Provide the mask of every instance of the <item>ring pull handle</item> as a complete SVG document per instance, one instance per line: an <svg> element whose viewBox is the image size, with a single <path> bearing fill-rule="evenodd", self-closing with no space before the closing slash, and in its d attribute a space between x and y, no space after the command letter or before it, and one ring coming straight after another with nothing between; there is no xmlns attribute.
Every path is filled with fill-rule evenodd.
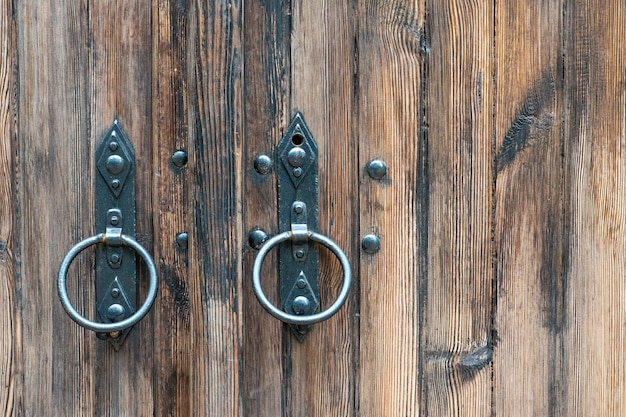
<svg viewBox="0 0 626 417"><path fill-rule="evenodd" d="M57 283L60 300L68 315L78 324L97 333L98 338L108 339L116 350L120 348L131 327L144 317L150 309L156 297L158 282L155 264L149 253L134 239L135 231L135 181L134 177L135 153L132 144L116 121L115 121L98 147L95 157L96 163L95 185L95 227L100 233L84 240L73 247L65 256L60 266ZM66 282L68 269L74 258L82 251L91 245L96 245L96 309L101 322L94 322L82 316L72 305L68 296ZM150 284L147 296L143 304L137 310L137 279L136 254L139 254L148 267Z"/></svg>
<svg viewBox="0 0 626 417"><path fill-rule="evenodd" d="M351 285L352 279L351 267L348 258L340 247L334 242L326 236L310 231L306 232L307 238L312 241L319 243L327 247L338 259L341 264L343 271L343 281L341 290L336 300L324 311L310 315L299 315L287 313L279 309L271 303L263 291L260 277L262 264L268 252L281 243L288 241L293 241L294 235L292 231L287 231L275 236L267 241L260 249L254 261L252 275L253 290L260 304L274 317L286 323L294 325L311 325L328 319L336 313L340 309L347 299Z"/></svg>
<svg viewBox="0 0 626 417"><path fill-rule="evenodd" d="M268 240L260 249L254 263L252 276L254 292L260 303L270 314L282 321L290 324L294 334L302 342L311 325L327 319L337 312L347 299L352 279L350 264L343 250L329 238L317 232L318 228L318 147L301 113L297 112L284 137L279 141L275 151L275 170L277 174L278 214L278 230L287 230ZM321 311L319 276L320 274L318 244L325 246L338 258L343 270L343 284L337 299L325 310ZM275 247L279 247L280 295L280 309L272 304L265 295L261 286L260 274L263 261L268 252ZM271 157L260 156L255 159L255 168L261 175L271 172ZM251 242L258 239L258 231L251 233Z"/></svg>
<svg viewBox="0 0 626 417"><path fill-rule="evenodd" d="M157 295L158 283L158 278L155 264L151 256L146 249L130 236L120 234L118 238L121 245L130 247L141 256L147 266L149 274L149 289L145 300L139 309L130 316L119 321L114 320L126 314L125 308L119 303L111 304L107 310L109 318L115 322L107 323L102 323L91 321L80 314L71 303L67 290L66 281L68 270L74 258L87 247L97 244L104 244L113 236L103 233L83 240L69 250L62 262L59 270L57 282L59 297L64 308L70 317L79 325L92 331L104 333L114 333L130 328L141 320L149 311Z"/></svg>

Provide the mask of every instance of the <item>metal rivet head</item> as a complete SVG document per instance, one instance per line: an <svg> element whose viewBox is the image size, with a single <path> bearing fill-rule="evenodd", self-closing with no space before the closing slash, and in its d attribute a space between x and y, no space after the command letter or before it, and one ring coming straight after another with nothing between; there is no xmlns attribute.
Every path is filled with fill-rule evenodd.
<svg viewBox="0 0 626 417"><path fill-rule="evenodd" d="M118 149L119 145L117 142L113 141L109 143L109 149L112 151L116 151Z"/></svg>
<svg viewBox="0 0 626 417"><path fill-rule="evenodd" d="M171 160L173 164L177 167L182 167L186 165L188 161L188 156L186 152L182 150L178 150L173 153Z"/></svg>
<svg viewBox="0 0 626 417"><path fill-rule="evenodd" d="M293 175L296 177L300 177L302 174L302 168L298 167L293 170Z"/></svg>
<svg viewBox="0 0 626 417"><path fill-rule="evenodd" d="M179 248L183 249L187 249L188 245L188 233L180 233L176 235L176 242Z"/></svg>
<svg viewBox="0 0 626 417"><path fill-rule="evenodd" d="M373 254L379 251L380 247L380 238L374 234L370 234L365 236L362 240L362 248L365 252L369 254Z"/></svg>
<svg viewBox="0 0 626 417"><path fill-rule="evenodd" d="M385 162L381 160L371 160L367 165L366 169L369 176L373 179L379 180L383 178L387 173L387 167Z"/></svg>
<svg viewBox="0 0 626 417"><path fill-rule="evenodd" d="M301 167L304 163L307 155L305 150L299 147L295 147L288 152L287 158L290 165L294 167Z"/></svg>
<svg viewBox="0 0 626 417"><path fill-rule="evenodd" d="M115 215L112 215L110 219L110 224L113 226L118 226L120 222L120 220L119 216Z"/></svg>
<svg viewBox="0 0 626 417"><path fill-rule="evenodd" d="M262 246L269 238L268 234L264 230L256 229L249 232L248 236L249 240L249 244L252 248L256 249L260 249Z"/></svg>
<svg viewBox="0 0 626 417"><path fill-rule="evenodd" d="M258 173L262 175L266 175L270 173L272 168L272 160L269 156L265 155L260 155L255 158L254 163L254 168Z"/></svg>
<svg viewBox="0 0 626 417"><path fill-rule="evenodd" d="M294 205L294 212L297 214L302 214L303 212L303 208L302 204L298 204Z"/></svg>
<svg viewBox="0 0 626 417"><path fill-rule="evenodd" d="M113 254L111 254L110 259L111 262L115 264L120 262L120 255L115 253Z"/></svg>
<svg viewBox="0 0 626 417"><path fill-rule="evenodd" d="M301 278L296 283L297 288L302 289L304 289L306 286L306 280Z"/></svg>
<svg viewBox="0 0 626 417"><path fill-rule="evenodd" d="M124 318L125 312L126 314L124 307L121 305L116 303L109 306L107 313L108 318L115 321L118 321Z"/></svg>
<svg viewBox="0 0 626 417"><path fill-rule="evenodd" d="M112 155L107 158L106 164L106 168L109 173L116 175L120 173L124 170L125 166L125 161L121 156L117 155Z"/></svg>
<svg viewBox="0 0 626 417"><path fill-rule="evenodd" d="M304 250L300 249L301 250L297 250L295 254L297 258L301 259L304 258L305 254Z"/></svg>
<svg viewBox="0 0 626 417"><path fill-rule="evenodd" d="M115 179L111 181L111 187L115 189L119 188L120 184L120 181L117 179Z"/></svg>
<svg viewBox="0 0 626 417"><path fill-rule="evenodd" d="M120 293L120 292L119 288L113 288L111 291L111 295L114 299L115 298L119 297Z"/></svg>
<svg viewBox="0 0 626 417"><path fill-rule="evenodd" d="M310 310L311 306L310 300L307 297L303 296L297 296L293 301L292 308L295 314L300 315L308 314L309 310Z"/></svg>

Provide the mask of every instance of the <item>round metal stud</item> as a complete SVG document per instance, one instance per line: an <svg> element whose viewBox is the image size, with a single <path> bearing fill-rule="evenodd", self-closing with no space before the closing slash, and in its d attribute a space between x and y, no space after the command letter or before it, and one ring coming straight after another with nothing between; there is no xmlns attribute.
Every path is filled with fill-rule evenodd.
<svg viewBox="0 0 626 417"><path fill-rule="evenodd" d="M369 254L373 254L379 251L380 247L380 238L374 234L370 234L363 237L362 242L362 248L365 252Z"/></svg>
<svg viewBox="0 0 626 417"><path fill-rule="evenodd" d="M288 153L287 158L291 166L296 167L301 167L304 163L307 155L305 150L300 147L293 147Z"/></svg>
<svg viewBox="0 0 626 417"><path fill-rule="evenodd" d="M292 308L295 314L300 315L304 315L309 313L311 306L310 300L307 297L303 296L298 296L293 300L292 307Z"/></svg>
<svg viewBox="0 0 626 417"><path fill-rule="evenodd" d="M115 304L110 305L107 311L107 314L108 318L114 321L118 321L124 318L125 312L125 310L123 306L119 304L115 303Z"/></svg>
<svg viewBox="0 0 626 417"><path fill-rule="evenodd" d="M176 242L179 248L183 249L187 249L188 245L188 233L178 233L176 237Z"/></svg>
<svg viewBox="0 0 626 417"><path fill-rule="evenodd" d="M368 174L372 179L379 180L383 178L387 173L387 166L385 162L381 160L371 160L367 165L366 169Z"/></svg>
<svg viewBox="0 0 626 417"><path fill-rule="evenodd" d="M106 168L109 173L116 175L120 173L124 170L125 166L125 161L121 156L117 155L112 155L107 158L106 164Z"/></svg>
<svg viewBox="0 0 626 417"><path fill-rule="evenodd" d="M187 153L183 150L178 150L176 151L175 151L171 158L173 164L177 167L182 167L186 165L188 161L188 157Z"/></svg>
<svg viewBox="0 0 626 417"><path fill-rule="evenodd" d="M266 175L270 173L272 169L272 160L269 156L265 155L260 155L255 158L254 163L254 168L258 173L262 175Z"/></svg>
<svg viewBox="0 0 626 417"><path fill-rule="evenodd" d="M256 249L260 249L262 246L269 238L268 234L264 231L260 229L256 229L251 231L248 236L249 240L249 244L252 248Z"/></svg>
<svg viewBox="0 0 626 417"><path fill-rule="evenodd" d="M112 151L116 151L118 148L119 144L117 142L113 141L109 143L109 149Z"/></svg>

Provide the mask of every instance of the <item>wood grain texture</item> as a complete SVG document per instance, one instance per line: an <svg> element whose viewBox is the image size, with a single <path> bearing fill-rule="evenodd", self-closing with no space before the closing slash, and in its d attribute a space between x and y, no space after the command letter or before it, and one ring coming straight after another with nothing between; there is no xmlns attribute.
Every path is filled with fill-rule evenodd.
<svg viewBox="0 0 626 417"><path fill-rule="evenodd" d="M242 173L244 177L243 208L244 234L259 228L272 236L278 233L276 182L275 169L264 176L254 169L254 160L258 155L267 155L274 161L274 149L290 122L290 32L291 18L287 2L271 0L245 0L244 44L245 48L244 60L245 80L244 96L245 116L244 164ZM245 416L284 416L283 365L282 338L290 336L281 323L266 312L257 301L251 285L251 271L257 251L244 242L244 286L243 303L244 325L243 368L243 404ZM277 295L278 269L276 252L272 251L265 260L262 271L262 283L264 291L278 305Z"/></svg>
<svg viewBox="0 0 626 417"><path fill-rule="evenodd" d="M505 1L497 3L496 12L495 73L497 88L495 101L496 177L495 243L497 254L497 308L494 322L498 337L494 359L494 402L496 415L518 416L541 415L563 415L561 391L566 384L560 373L562 314L562 281L563 197L561 152L562 148L561 112L562 82L561 42L563 5L559 2L527 2Z"/></svg>
<svg viewBox="0 0 626 417"><path fill-rule="evenodd" d="M427 62L425 116L427 126L428 190L428 274L423 285L424 303L422 337L422 412L429 416L489 415L491 407L491 359L492 337L491 326L492 280L491 244L492 192L493 83L491 75L493 70L493 5L488 2L432 1L428 6L427 32L430 42Z"/></svg>
<svg viewBox="0 0 626 417"><path fill-rule="evenodd" d="M155 416L191 416L191 402L203 393L206 387L190 378L195 364L196 341L191 330L191 322L202 318L201 309L191 310L189 293L194 291L190 284L188 248L190 243L178 238L193 229L191 198L191 180L194 168L181 160L175 164L172 159L175 152L194 152L189 147L189 81L192 69L188 55L189 9L187 3L164 1L153 3L152 36L152 117L154 122L152 131L154 190L153 199L155 240L154 257L162 284L161 290L152 310L155 325L154 342L155 354L152 375L155 385Z"/></svg>
<svg viewBox="0 0 626 417"><path fill-rule="evenodd" d="M242 75L243 67L242 44L242 1L213 2L195 1L190 4L189 50L193 57L190 91L189 121L191 154L190 163L193 168L191 214L193 221L189 251L190 297L192 342L194 347L191 376L193 397L190 409L191 415L242 416L241 398L242 326L242 247L243 243L242 218L242 146L243 108Z"/></svg>
<svg viewBox="0 0 626 417"><path fill-rule="evenodd" d="M568 382L562 403L564 416L620 416L626 414L626 361L626 320L624 267L626 263L626 190L624 186L626 179L626 67L626 45L621 40L625 36L626 8L623 2L573 1L566 8L565 77L565 170L567 181L565 201L568 206L567 233L564 239L566 251L565 279L566 285L564 330L564 377Z"/></svg>
<svg viewBox="0 0 626 417"><path fill-rule="evenodd" d="M52 410L66 416L93 415L96 405L93 399L94 385L94 335L81 330L67 316L58 301L55 285L57 268L66 251L78 241L92 234L93 198L90 185L92 162L91 153L89 92L90 88L87 55L91 35L88 29L89 16L84 2L57 2L53 8L49 3L21 2L16 9L18 33L19 74L18 173L17 195L19 208L20 258L17 289L22 326L22 371L16 390L15 415L46 415ZM92 314L89 292L90 262L77 262L70 272L70 296L79 310ZM75 387L71 391L60 387Z"/></svg>
<svg viewBox="0 0 626 417"><path fill-rule="evenodd" d="M354 214L358 209L358 170L356 128L354 121L355 25L355 13L351 2L311 2L306 1L292 1L291 70L291 114L301 110L318 145L319 179L319 231L334 240L345 252L352 265L356 265L358 257L358 221ZM338 313L328 320L314 326L304 343L299 343L293 335L285 336L283 343L284 367L289 370L283 384L286 402L285 416L347 416L355 414L356 385L354 367L357 352L358 328L353 318L357 310L353 291L352 296ZM338 294L342 283L342 268L330 251L320 247L320 297L322 309L328 307Z"/></svg>
<svg viewBox="0 0 626 417"><path fill-rule="evenodd" d="M18 223L18 208L15 201L14 148L14 139L16 131L16 104L15 100L16 86L16 51L15 25L11 1L0 1L0 58L0 297L3 301L0 305L0 415L9 416L14 414L16 387L20 386L18 379L20 364L21 339L20 334L20 317L16 293L17 277L16 262L19 256L16 251L17 233L15 227Z"/></svg>
<svg viewBox="0 0 626 417"><path fill-rule="evenodd" d="M358 66L358 100L360 204L360 237L371 233L381 236L381 250L373 255L362 253L360 267L360 357L358 373L360 386L359 409L362 416L420 415L420 334L423 311L422 282L426 273L427 212L428 204L425 142L423 119L423 90L425 63L428 50L425 28L426 4L406 1L359 1ZM373 159L383 159L388 165L387 175L380 181L372 180L365 171L366 164Z"/></svg>

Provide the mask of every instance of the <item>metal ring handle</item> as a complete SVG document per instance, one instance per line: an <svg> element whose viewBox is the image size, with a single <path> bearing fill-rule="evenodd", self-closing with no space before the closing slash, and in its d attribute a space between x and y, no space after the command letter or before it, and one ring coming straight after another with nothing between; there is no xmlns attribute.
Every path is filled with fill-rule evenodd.
<svg viewBox="0 0 626 417"><path fill-rule="evenodd" d="M58 293L62 304L69 316L78 324L86 328L96 332L112 332L119 331L132 326L142 319L149 311L157 295L158 283L158 278L155 264L147 250L131 237L121 234L121 243L133 249L142 257L148 268L150 277L148 294L144 302L138 310L131 316L119 322L113 323L100 323L89 320L81 315L72 305L67 292L66 278L69 267L74 258L83 250L92 245L106 241L106 234L102 233L95 236L90 237L80 242L70 249L64 258L61 264L58 275Z"/></svg>
<svg viewBox="0 0 626 417"><path fill-rule="evenodd" d="M260 303L271 315L280 320L287 323L297 325L308 325L320 322L329 318L339 310L347 299L352 280L351 268L347 257L341 248L334 242L326 236L310 231L307 232L308 238L325 246L332 252L333 252L340 262L343 269L343 282L341 290L336 300L328 309L316 314L303 316L289 314L279 309L273 305L265 295L261 286L260 274L263 261L269 251L275 246L285 241L292 239L292 232L287 231L277 235L270 239L261 247L253 265L252 277L253 289L257 298Z"/></svg>

